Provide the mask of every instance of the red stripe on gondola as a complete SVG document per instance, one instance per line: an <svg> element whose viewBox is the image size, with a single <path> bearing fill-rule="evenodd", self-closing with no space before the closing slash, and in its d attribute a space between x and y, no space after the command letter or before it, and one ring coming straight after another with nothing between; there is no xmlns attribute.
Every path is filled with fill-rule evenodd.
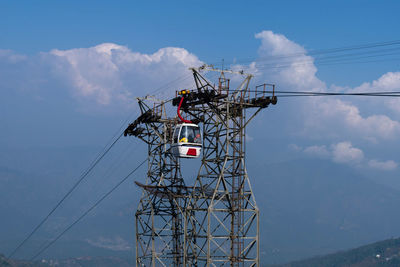
<svg viewBox="0 0 400 267"><path fill-rule="evenodd" d="M197 154L196 149L192 148L189 148L186 155L192 156L196 156Z"/></svg>

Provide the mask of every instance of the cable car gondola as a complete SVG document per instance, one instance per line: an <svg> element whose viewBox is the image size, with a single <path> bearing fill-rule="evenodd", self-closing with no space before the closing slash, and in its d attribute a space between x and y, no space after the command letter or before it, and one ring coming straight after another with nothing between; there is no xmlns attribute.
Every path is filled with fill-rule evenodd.
<svg viewBox="0 0 400 267"><path fill-rule="evenodd" d="M188 158L196 158L200 156L201 149L202 147L200 130L198 125L191 123L181 123L176 126L173 135L172 152L175 156L179 157Z"/></svg>
<svg viewBox="0 0 400 267"><path fill-rule="evenodd" d="M177 113L182 123L177 124L174 131L173 136L172 144L171 146L171 150L174 156L184 158L197 158L200 156L202 145L202 140L199 126L192 122L183 118L180 113L180 109L184 98L182 95L178 108Z"/></svg>

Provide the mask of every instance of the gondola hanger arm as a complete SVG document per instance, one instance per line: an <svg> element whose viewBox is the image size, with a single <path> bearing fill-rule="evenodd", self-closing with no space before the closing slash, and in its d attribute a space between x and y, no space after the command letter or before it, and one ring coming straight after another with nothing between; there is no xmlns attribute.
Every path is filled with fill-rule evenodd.
<svg viewBox="0 0 400 267"><path fill-rule="evenodd" d="M178 106L177 113L178 116L181 121L185 123L192 123L192 121L184 119L181 115L180 113L180 109L182 104L184 100L184 99L183 95Z"/></svg>

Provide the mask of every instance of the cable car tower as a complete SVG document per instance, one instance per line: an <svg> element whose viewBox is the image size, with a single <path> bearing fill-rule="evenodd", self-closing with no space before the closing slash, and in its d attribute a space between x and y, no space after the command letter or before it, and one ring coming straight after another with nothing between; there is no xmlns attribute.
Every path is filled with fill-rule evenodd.
<svg viewBox="0 0 400 267"><path fill-rule="evenodd" d="M274 85L263 84L250 91L249 85L252 75L228 70L219 70L205 65L199 68L192 68L196 89L191 91L182 89L172 101L160 101L148 98L138 98L141 114L125 131L125 135L136 136L148 144L148 170L145 184L136 182L143 192L136 215L136 266L259 266L259 212L245 166L245 128L254 117L263 109L278 102L274 92ZM201 165L193 185L186 185L181 172L181 165L187 160L197 157L201 158ZM230 80L224 76L228 73L245 77L236 90L230 90ZM220 73L218 85L214 85L200 74L205 71L215 71ZM177 107L177 114L167 114L166 104Z"/></svg>

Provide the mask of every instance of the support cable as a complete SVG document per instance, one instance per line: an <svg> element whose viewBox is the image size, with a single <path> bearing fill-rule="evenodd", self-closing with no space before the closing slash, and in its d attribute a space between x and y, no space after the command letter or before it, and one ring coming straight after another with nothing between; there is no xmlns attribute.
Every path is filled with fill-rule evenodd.
<svg viewBox="0 0 400 267"><path fill-rule="evenodd" d="M6 259L9 259L14 256L17 251L32 237L49 218L60 206L66 199L78 186L88 175L94 168L104 157L111 149L122 136L123 132L121 134L121 129L126 123L129 118L128 117L116 134L112 137L108 143L102 150L85 171L81 175L79 179L72 187L62 198L44 218L32 231L9 255ZM187 74L175 79L152 91L151 93L156 93L160 91L160 90L180 81L189 75ZM116 137L119 133L119 135L116 139ZM115 140L112 142L113 138Z"/></svg>
<svg viewBox="0 0 400 267"><path fill-rule="evenodd" d="M273 93L278 97L292 97L313 96L356 96L389 97L400 97L400 91L396 91L376 92L359 92L351 93L329 92L324 92L302 91L271 91L267 90L269 91L264 91L264 93ZM248 92L257 92L259 93L263 91L249 90L248 90Z"/></svg>
<svg viewBox="0 0 400 267"><path fill-rule="evenodd" d="M143 161L134 169L120 181L111 189L105 194L94 204L88 209L76 220L71 224L62 232L54 239L47 245L32 257L31 256L30 261L32 261L50 247L75 225L80 221L91 211L97 206L122 184L134 173L147 161L147 158Z"/></svg>
<svg viewBox="0 0 400 267"><path fill-rule="evenodd" d="M80 178L71 188L62 198L53 208L46 216L34 229L10 254L7 258L9 259L28 241L37 231L48 219L65 200L77 187L87 176L94 168L104 157L111 149L122 136L123 134L122 132L108 147L107 149L94 160L89 168L82 174Z"/></svg>
<svg viewBox="0 0 400 267"><path fill-rule="evenodd" d="M370 49L367 53L370 52L375 53L380 51L371 49L391 46L396 48L400 44L400 40L393 40L391 41L381 42L357 45L340 47L324 49L318 49L301 52L293 53L284 55L280 55L263 57L250 57L229 62L231 64L241 64L255 62L271 61L297 57L306 55L307 56L331 54L350 51ZM214 65L221 62L210 63ZM385 50L381 49L383 51Z"/></svg>

